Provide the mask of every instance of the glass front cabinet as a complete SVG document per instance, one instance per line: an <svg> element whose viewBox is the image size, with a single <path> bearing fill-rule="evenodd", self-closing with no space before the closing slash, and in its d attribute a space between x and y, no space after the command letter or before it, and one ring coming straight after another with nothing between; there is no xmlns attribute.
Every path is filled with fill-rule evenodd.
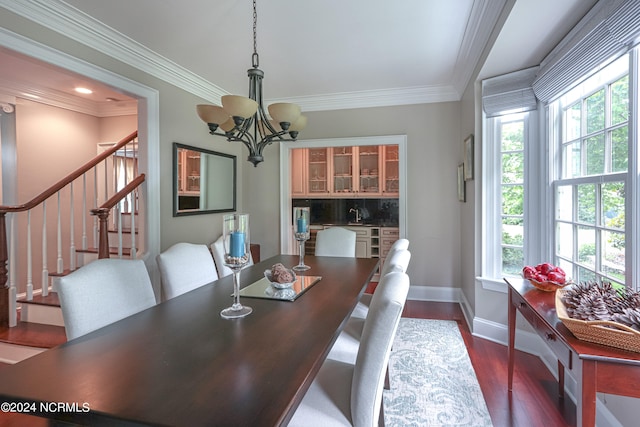
<svg viewBox="0 0 640 427"><path fill-rule="evenodd" d="M291 193L292 197L398 197L399 190L398 169L399 171L398 149L398 145L353 146L291 149Z"/></svg>

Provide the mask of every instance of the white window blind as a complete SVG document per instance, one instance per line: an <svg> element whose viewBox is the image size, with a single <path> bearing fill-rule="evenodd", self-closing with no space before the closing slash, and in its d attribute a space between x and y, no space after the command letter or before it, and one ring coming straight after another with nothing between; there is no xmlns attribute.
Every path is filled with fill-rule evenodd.
<svg viewBox="0 0 640 427"><path fill-rule="evenodd" d="M538 67L534 67L527 69L518 71L486 79L482 81L482 98L483 108L487 117L495 117L500 115L530 111L536 109L537 105L537 100L532 88L532 84L536 76Z"/></svg>
<svg viewBox="0 0 640 427"><path fill-rule="evenodd" d="M537 98L544 102L548 102L556 97L570 86L608 60L625 53L640 40L640 0L600 0L556 48L542 62L538 75L533 83L533 89Z"/></svg>

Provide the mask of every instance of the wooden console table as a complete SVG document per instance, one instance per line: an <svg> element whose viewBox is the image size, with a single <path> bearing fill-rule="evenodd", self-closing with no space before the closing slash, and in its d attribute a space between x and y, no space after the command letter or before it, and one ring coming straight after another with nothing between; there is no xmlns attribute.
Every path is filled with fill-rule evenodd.
<svg viewBox="0 0 640 427"><path fill-rule="evenodd" d="M541 291L533 287L527 280L516 278L507 278L509 298L508 325L509 334L508 351L508 391L512 392L514 361L516 322L516 312L520 312L547 344L558 360L558 376L561 399L564 395L564 369L567 368L574 372L577 383L576 397L577 415L577 426L594 427L596 418L596 392L636 397L640 397L640 354L611 347L591 343L577 339L557 317L555 307L555 293Z"/></svg>

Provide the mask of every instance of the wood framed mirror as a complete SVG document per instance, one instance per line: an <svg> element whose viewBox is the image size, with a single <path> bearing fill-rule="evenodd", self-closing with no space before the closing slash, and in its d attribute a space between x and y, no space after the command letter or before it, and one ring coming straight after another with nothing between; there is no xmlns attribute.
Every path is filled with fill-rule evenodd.
<svg viewBox="0 0 640 427"><path fill-rule="evenodd" d="M225 212L231 212L236 210L236 192L237 170L236 156L173 142L173 183L174 187L173 198L174 216L192 215Z"/></svg>

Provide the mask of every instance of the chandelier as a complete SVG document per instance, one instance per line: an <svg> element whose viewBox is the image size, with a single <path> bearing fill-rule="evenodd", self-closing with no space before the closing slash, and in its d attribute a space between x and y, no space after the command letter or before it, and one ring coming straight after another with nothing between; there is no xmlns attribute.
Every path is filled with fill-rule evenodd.
<svg viewBox="0 0 640 427"><path fill-rule="evenodd" d="M268 118L263 107L262 82L265 73L259 69L259 57L257 51L257 21L256 0L253 0L253 41L252 68L248 70L249 84L249 97L234 95L226 95L221 97L222 106L203 104L197 105L197 112L200 118L208 125L210 134L224 137L229 141L238 141L243 143L249 150L248 160L256 166L263 161L263 150L275 140L284 141L295 141L299 132L306 126L307 120L306 116L302 115L299 105L288 103L275 103L268 106L268 112L272 119Z"/></svg>

